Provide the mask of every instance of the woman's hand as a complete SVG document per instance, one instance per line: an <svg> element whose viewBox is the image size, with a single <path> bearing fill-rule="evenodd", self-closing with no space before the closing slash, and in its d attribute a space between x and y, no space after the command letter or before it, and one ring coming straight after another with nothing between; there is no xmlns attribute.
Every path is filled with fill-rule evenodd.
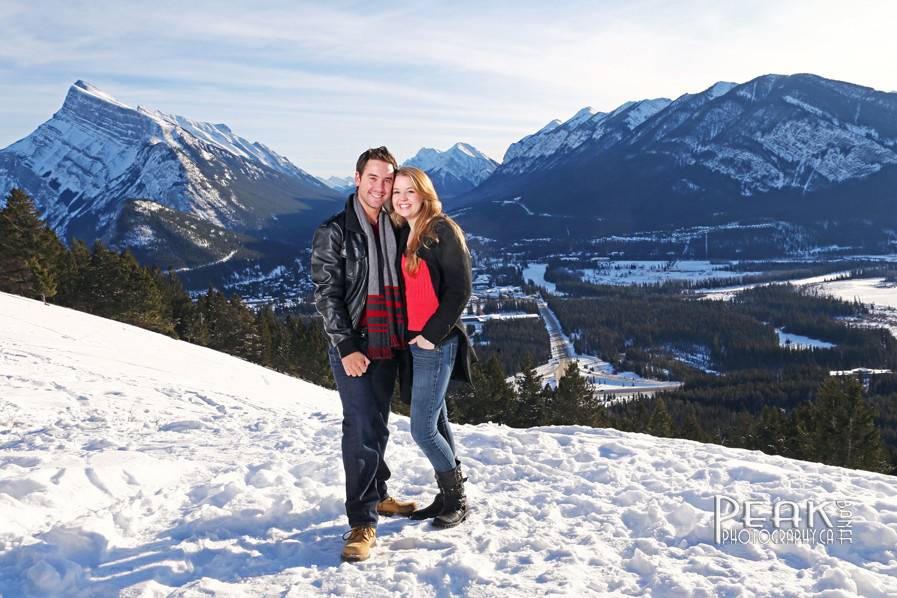
<svg viewBox="0 0 897 598"><path fill-rule="evenodd" d="M408 345L415 344L420 348L427 350L431 350L435 349L435 345L429 341L421 335L418 335L409 341Z"/></svg>

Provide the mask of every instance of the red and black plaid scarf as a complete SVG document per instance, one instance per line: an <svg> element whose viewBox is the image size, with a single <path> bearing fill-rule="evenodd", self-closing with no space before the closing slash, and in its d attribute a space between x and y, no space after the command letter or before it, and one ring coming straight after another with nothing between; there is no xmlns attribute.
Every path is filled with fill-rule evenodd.
<svg viewBox="0 0 897 598"><path fill-rule="evenodd" d="M405 313L396 266L397 246L395 235L385 210L380 212L378 222L379 234L375 234L357 197L353 204L359 222L366 235L368 251L368 294L366 306L366 314L368 337L367 357L372 360L394 358L394 350L406 348L405 332L406 328Z"/></svg>

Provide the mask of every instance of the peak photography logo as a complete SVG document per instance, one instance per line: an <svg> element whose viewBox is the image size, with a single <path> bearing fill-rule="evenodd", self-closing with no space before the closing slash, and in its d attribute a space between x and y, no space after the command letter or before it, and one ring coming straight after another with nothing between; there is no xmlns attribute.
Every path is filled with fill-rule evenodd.
<svg viewBox="0 0 897 598"><path fill-rule="evenodd" d="M769 502L744 500L740 501L726 495L715 495L714 500L714 540L716 544L837 544L852 543L852 500L835 500L818 503L812 499L802 503L786 500Z"/></svg>

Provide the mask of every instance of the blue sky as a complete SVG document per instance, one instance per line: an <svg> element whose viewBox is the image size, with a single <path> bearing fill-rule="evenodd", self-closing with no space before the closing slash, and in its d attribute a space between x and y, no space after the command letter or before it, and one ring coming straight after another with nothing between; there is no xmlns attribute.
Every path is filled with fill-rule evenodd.
<svg viewBox="0 0 897 598"><path fill-rule="evenodd" d="M556 118L567 119L585 105L607 111L626 101L701 91L718 80L743 82L762 74L808 72L890 91L897 90L893 56L897 56L897 1L854 2L802 1L681 2L646 0L618 2L415 2L411 3L195 2L67 2L3 0L0 11L0 148L26 135L58 109L70 84L82 78L131 105L142 105L200 120L226 123L238 134L264 143L315 175L350 175L358 153L368 146L387 144L402 161L424 146L442 149L464 140L500 161L508 145Z"/></svg>

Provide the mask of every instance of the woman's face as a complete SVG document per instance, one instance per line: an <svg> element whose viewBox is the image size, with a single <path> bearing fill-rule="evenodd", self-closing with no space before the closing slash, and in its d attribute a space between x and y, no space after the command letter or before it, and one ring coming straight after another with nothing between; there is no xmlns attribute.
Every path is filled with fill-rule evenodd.
<svg viewBox="0 0 897 598"><path fill-rule="evenodd" d="M395 212L407 220L414 220L420 212L422 206L423 198L416 192L411 178L405 175L400 175L396 177L393 187L392 198L392 205Z"/></svg>

